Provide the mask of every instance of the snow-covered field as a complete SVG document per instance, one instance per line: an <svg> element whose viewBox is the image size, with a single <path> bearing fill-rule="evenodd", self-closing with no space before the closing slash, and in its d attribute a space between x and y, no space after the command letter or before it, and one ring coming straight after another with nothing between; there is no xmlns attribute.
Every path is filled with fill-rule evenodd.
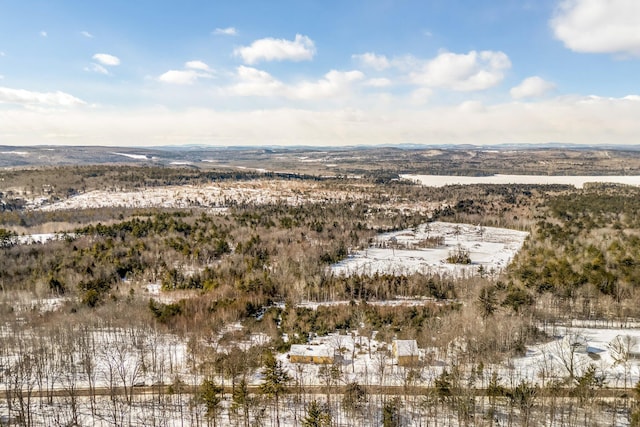
<svg viewBox="0 0 640 427"><path fill-rule="evenodd" d="M640 176L557 176L535 175L504 175L500 174L489 176L479 177L457 176L425 175L408 175L400 175L401 178L417 182L425 186L438 187L449 185L492 184L557 184L572 185L578 188L582 188L585 183L595 182L608 183L616 183L640 186Z"/></svg>
<svg viewBox="0 0 640 427"><path fill-rule="evenodd" d="M240 204L245 203L262 204L280 202L292 205L297 205L310 202L355 200L362 199L363 195L355 191L328 190L320 187L314 183L283 181L262 181L223 183L196 186L192 185L156 187L143 189L135 191L112 191L98 190L80 194L52 204L39 206L38 210L48 211L76 209L116 207L141 208L161 207L166 208L214 207L224 207L234 203Z"/></svg>
<svg viewBox="0 0 640 427"><path fill-rule="evenodd" d="M383 234L377 238L373 246L364 251L357 252L331 268L335 274L373 274L377 273L408 274L417 272L462 277L478 274L480 265L487 274L497 273L505 267L521 247L528 233L507 229L440 222L431 222L412 229ZM472 264L450 264L446 260L450 253L459 249L468 250ZM420 247L422 241L439 236L444 238L443 244L434 248Z"/></svg>

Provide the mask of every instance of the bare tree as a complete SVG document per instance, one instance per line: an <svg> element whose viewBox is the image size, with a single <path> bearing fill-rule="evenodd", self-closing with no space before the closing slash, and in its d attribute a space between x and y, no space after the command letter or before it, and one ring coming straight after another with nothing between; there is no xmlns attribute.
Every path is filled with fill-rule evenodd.
<svg viewBox="0 0 640 427"><path fill-rule="evenodd" d="M617 335L608 345L609 350L611 355L614 360L614 365L621 365L624 370L624 388L626 389L629 375L631 354L633 350L638 344L638 339L629 335Z"/></svg>
<svg viewBox="0 0 640 427"><path fill-rule="evenodd" d="M559 361L568 376L568 380L573 383L583 372L587 365L584 358L580 357L580 353L586 353L586 346L587 342L584 336L578 333L571 332L567 334L561 339L556 341L552 348L552 353Z"/></svg>

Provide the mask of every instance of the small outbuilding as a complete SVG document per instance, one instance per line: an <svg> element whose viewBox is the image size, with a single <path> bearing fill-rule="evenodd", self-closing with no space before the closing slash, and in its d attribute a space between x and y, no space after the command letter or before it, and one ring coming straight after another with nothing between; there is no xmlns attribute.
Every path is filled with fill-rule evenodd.
<svg viewBox="0 0 640 427"><path fill-rule="evenodd" d="M419 360L419 351L416 340L394 340L392 344L392 351L395 358L399 366L409 366L417 364Z"/></svg>
<svg viewBox="0 0 640 427"><path fill-rule="evenodd" d="M305 345L293 344L290 349L289 356L289 360L293 363L324 364L333 364L334 360L334 351L326 345Z"/></svg>

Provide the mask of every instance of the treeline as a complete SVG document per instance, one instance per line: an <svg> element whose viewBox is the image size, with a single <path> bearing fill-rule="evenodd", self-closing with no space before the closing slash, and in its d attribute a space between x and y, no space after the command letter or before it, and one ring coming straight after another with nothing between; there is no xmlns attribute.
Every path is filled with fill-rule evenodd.
<svg viewBox="0 0 640 427"><path fill-rule="evenodd" d="M640 236L637 232L640 227L640 190L634 187L603 185L591 185L582 190L557 196L548 200L545 209L540 213L532 234L510 270L511 279L536 295L551 294L557 299L556 310L560 312L568 307L572 308L569 313L577 313L583 316L614 317L636 316L640 314L634 301L640 289Z"/></svg>
<svg viewBox="0 0 640 427"><path fill-rule="evenodd" d="M143 213L130 219L106 225L100 223L77 229L63 241L31 246L7 245L0 263L0 273L3 289L52 290L58 292L79 291L82 300L93 305L99 302L124 280L131 282L161 282L165 290L186 289L211 290L221 288L282 300L305 288L306 284L321 280L326 265L344 258L350 249L365 247L378 229L394 229L414 226L427 219L419 214L410 217L399 212L393 213L372 210L364 204L346 203L334 205L312 204L296 207L281 204L235 208L230 215L211 215L198 211Z"/></svg>
<svg viewBox="0 0 640 427"><path fill-rule="evenodd" d="M15 211L25 208L25 198L46 197L52 201L63 199L81 193L94 190L127 190L174 185L196 185L227 181L270 180L304 180L321 181L325 179L316 176L282 172L256 172L244 170L223 170L215 171L184 167L114 165L108 166L93 165L91 166L72 166L17 170L0 170L0 181L4 190L0 191L0 211Z"/></svg>

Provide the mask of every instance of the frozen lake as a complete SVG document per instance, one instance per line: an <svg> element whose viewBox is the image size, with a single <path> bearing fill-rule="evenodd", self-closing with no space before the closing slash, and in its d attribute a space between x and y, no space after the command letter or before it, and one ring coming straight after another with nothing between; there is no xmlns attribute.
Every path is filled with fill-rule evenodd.
<svg viewBox="0 0 640 427"><path fill-rule="evenodd" d="M504 175L500 174L496 175L480 177L458 176L430 175L408 175L400 175L401 178L417 182L425 186L440 187L447 185L494 184L555 184L572 185L578 188L582 188L585 183L594 182L627 184L628 185L640 186L640 176L558 176L536 175Z"/></svg>

